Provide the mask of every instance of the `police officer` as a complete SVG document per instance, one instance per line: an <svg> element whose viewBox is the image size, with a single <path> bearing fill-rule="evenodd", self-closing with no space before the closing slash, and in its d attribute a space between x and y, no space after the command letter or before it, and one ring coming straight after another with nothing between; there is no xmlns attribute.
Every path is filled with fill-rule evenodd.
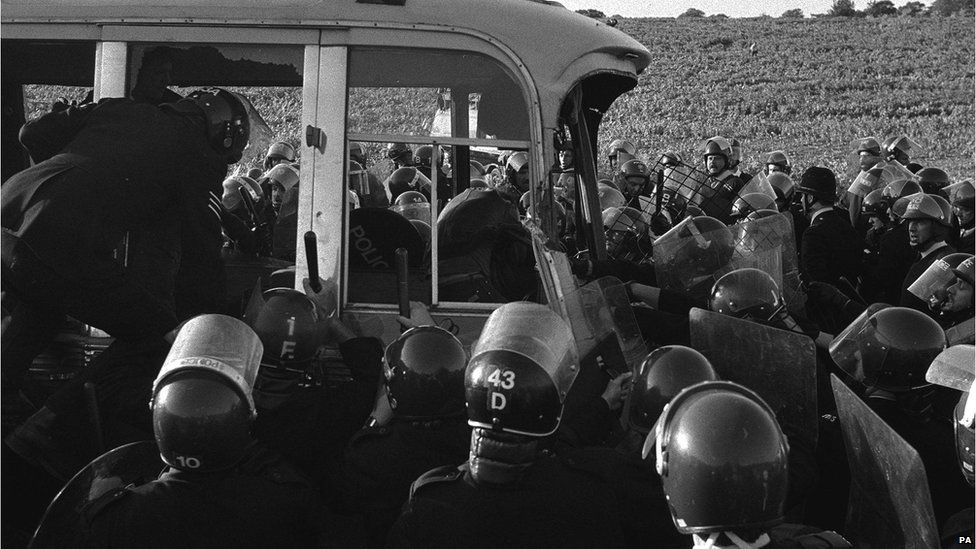
<svg viewBox="0 0 976 549"><path fill-rule="evenodd" d="M706 173L710 176L711 180L698 191L701 196L700 209L708 216L718 219L724 223L729 223L732 204L746 183L734 173L731 162L733 154L732 146L726 138L719 136L714 136L706 141L703 150L703 161Z"/></svg>
<svg viewBox="0 0 976 549"><path fill-rule="evenodd" d="M882 195L882 189L876 189L867 194L862 204L861 216L868 221L869 227L865 236L864 261L864 272L868 272L876 268L880 251L881 241L890 228L888 213L888 204Z"/></svg>
<svg viewBox="0 0 976 549"><path fill-rule="evenodd" d="M645 163L637 158L621 163L616 174L614 182L626 200L628 206L641 210L641 204L638 198L640 196L648 196L652 188L650 181L650 171Z"/></svg>
<svg viewBox="0 0 976 549"><path fill-rule="evenodd" d="M929 314L942 326L947 329L973 317L974 310L973 295L973 273L974 255L965 253L952 253L934 262L909 286L908 291L927 305L931 312Z"/></svg>
<svg viewBox="0 0 976 549"><path fill-rule="evenodd" d="M923 192L927 194L937 194L949 199L948 194L945 189L950 186L951 181L948 174L942 169L935 167L926 167L921 169L915 174L921 187Z"/></svg>
<svg viewBox="0 0 976 549"><path fill-rule="evenodd" d="M917 253L916 260L909 269L902 284L902 291L899 305L924 312L929 312L928 305L908 291L908 287L934 262L957 251L946 242L952 228L950 218L951 213L949 204L942 196L919 193L910 196L905 213L902 217L908 223L910 243Z"/></svg>
<svg viewBox="0 0 976 549"><path fill-rule="evenodd" d="M367 169L367 157L364 144L357 142L349 142L349 159L351 160L349 178L351 180L355 177L360 177L364 179L360 193L360 198L361 206L366 207L388 207L390 204L385 192L385 187L373 173ZM353 163L358 164L362 174L354 174L352 169Z"/></svg>
<svg viewBox="0 0 976 549"><path fill-rule="evenodd" d="M467 354L461 343L448 331L436 326L429 325L409 329L387 347L385 354L385 394L392 412L392 418L383 424L367 425L354 435L345 449L341 467L336 471L334 482L339 491L340 509L365 514L365 531L370 546L382 547L410 492L410 485L421 475L435 467L459 465L467 459L470 443L470 430L465 412L464 387L464 370L467 363Z"/></svg>
<svg viewBox="0 0 976 549"><path fill-rule="evenodd" d="M906 211L908 200L901 200L902 198L922 191L917 183L906 180L898 180L890 183L882 189L882 197L887 207L890 228L881 237L876 268L865 270L863 280L859 290L864 298L869 302L882 302L890 304L897 304L900 298L902 288L901 284L915 260L915 251L909 242L908 225L901 217Z"/></svg>
<svg viewBox="0 0 976 549"><path fill-rule="evenodd" d="M194 318L183 326L153 387L151 404L155 437L162 458L168 467L157 480L138 486L128 486L107 493L84 509L90 526L89 546L101 547L257 547L284 546L314 547L317 543L319 502L307 479L278 456L255 442L249 431L256 412L251 392L262 347L255 334L239 320L219 315L206 315Z"/></svg>
<svg viewBox="0 0 976 549"><path fill-rule="evenodd" d="M788 547L852 547L836 533L800 525L783 523L788 481L788 443L770 407L753 391L732 382L710 381L691 386L670 401L644 447L644 456L654 460L663 485L674 523L680 533L693 536L693 547L783 548ZM716 456L714 460L701 460L702 455Z"/></svg>
<svg viewBox="0 0 976 549"><path fill-rule="evenodd" d="M854 152L858 156L860 171L848 189L848 205L851 225L855 227L858 223L862 199L872 190L882 184L882 175L885 164L882 154L881 146L874 137L866 137L858 140Z"/></svg>
<svg viewBox="0 0 976 549"><path fill-rule="evenodd" d="M767 176L771 176L775 173L782 173L788 176L792 173L792 164L788 155L783 150L775 150L767 154L764 162L765 168L764 170Z"/></svg>
<svg viewBox="0 0 976 549"><path fill-rule="evenodd" d="M5 182L2 200L4 308L12 315L3 332L3 367L6 387L16 387L34 356L47 344L66 314L122 339L161 338L177 326L174 298L182 289L177 270L204 286L222 277L220 215L209 207L213 198L218 202L227 165L238 161L249 137L250 120L244 99L220 88L198 90L179 102L157 106L120 99L107 99L78 107L58 106L55 111L24 125L20 138L36 163ZM153 245L163 251L136 273L124 271L112 258L112 251L129 231L145 230L152 226L160 240Z"/></svg>
<svg viewBox="0 0 976 549"><path fill-rule="evenodd" d="M469 424L473 427L468 461L459 467L443 467L424 474L412 485L409 499L391 533L391 547L415 547L571 547L622 546L623 540L612 494L605 484L570 460L554 456L546 450L548 439L558 429L565 397L579 369L571 330L560 317L543 305L521 302L505 304L491 314L473 351L464 379Z"/></svg>
<svg viewBox="0 0 976 549"><path fill-rule="evenodd" d="M811 167L804 172L798 190L803 211L811 225L803 232L800 249L800 271L805 283L822 282L837 285L843 284L853 289L860 275L863 241L840 210L834 206L836 195L836 178L830 169L819 167ZM807 302L808 317L825 331L835 334L841 327L819 309L814 299Z"/></svg>
<svg viewBox="0 0 976 549"><path fill-rule="evenodd" d="M394 165L394 170L404 167L413 165L413 152L409 145L402 143L389 143L386 148L385 152L386 156Z"/></svg>
<svg viewBox="0 0 976 549"><path fill-rule="evenodd" d="M260 412L255 428L256 438L282 454L301 469L319 486L329 486L329 475L351 436L366 422L373 407L382 364L382 343L376 338L360 337L335 316L337 290L334 282L320 280L321 290L315 293L308 280L303 279L304 293L289 289L278 288L253 294L244 318L265 345L255 386L255 400ZM313 363L321 346L338 347L342 364L334 364L336 377L344 377L347 381L330 386L321 362Z"/></svg>
<svg viewBox="0 0 976 549"><path fill-rule="evenodd" d="M925 374L931 362L946 346L946 334L936 322L921 312L901 307L888 307L876 312L867 311L830 344L830 354L836 365L865 387L864 398L869 407L903 438L917 450L924 464L938 525L943 523L951 515L972 502L972 493L966 486L954 458L954 435L949 420L949 413L959 394L934 386L926 381Z"/></svg>
<svg viewBox="0 0 976 549"><path fill-rule="evenodd" d="M951 244L958 250L969 253L973 253L976 240L976 215L973 214L976 207L976 195L972 182L964 181L950 187L952 210L954 215L957 232L950 240Z"/></svg>
<svg viewBox="0 0 976 549"><path fill-rule="evenodd" d="M619 158L620 152L628 157L627 160L634 158L637 154L637 148L631 141L623 139L615 139L607 146L606 153L609 169L609 173L613 174L617 172L619 166L626 161Z"/></svg>

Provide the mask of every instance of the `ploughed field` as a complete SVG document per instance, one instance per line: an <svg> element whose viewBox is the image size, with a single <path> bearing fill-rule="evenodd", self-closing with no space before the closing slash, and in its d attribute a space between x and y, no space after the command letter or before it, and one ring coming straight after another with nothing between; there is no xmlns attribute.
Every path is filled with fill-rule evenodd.
<svg viewBox="0 0 976 549"><path fill-rule="evenodd" d="M619 136L634 141L644 159L653 162L661 151L675 150L688 161L699 160L701 140L716 134L737 138L743 142L746 171L758 171L764 152L780 148L791 154L797 175L813 164L833 168L844 187L857 171L849 142L865 135L886 136L905 132L927 148L913 159L924 165L943 167L954 180L974 177L974 19L961 16L863 19L621 19L618 28L640 40L654 56L636 88L617 100L606 116L600 132L600 148ZM358 127L421 134L429 133L436 107L436 94L405 93L392 89L352 95L348 111ZM277 137L299 145L301 112L298 88L251 88L243 90L262 114ZM83 90L33 86L28 100L29 117L44 113L55 97L81 98ZM369 146L372 160L380 159L379 146ZM758 44L758 55L752 57L747 48L752 41Z"/></svg>

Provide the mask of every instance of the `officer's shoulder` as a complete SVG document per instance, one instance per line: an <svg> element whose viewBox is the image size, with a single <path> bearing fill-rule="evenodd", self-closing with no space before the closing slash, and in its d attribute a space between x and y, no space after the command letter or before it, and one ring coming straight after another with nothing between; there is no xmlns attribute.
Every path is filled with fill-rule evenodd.
<svg viewBox="0 0 976 549"><path fill-rule="evenodd" d="M368 444L373 441L386 438L392 435L396 429L396 424L392 423L388 425L376 426L369 426L359 429L351 438L349 443L351 447L363 444Z"/></svg>
<svg viewBox="0 0 976 549"><path fill-rule="evenodd" d="M464 477L465 466L442 466L431 470L421 475L411 486L409 498L412 500L414 496L434 486L448 484L460 481Z"/></svg>

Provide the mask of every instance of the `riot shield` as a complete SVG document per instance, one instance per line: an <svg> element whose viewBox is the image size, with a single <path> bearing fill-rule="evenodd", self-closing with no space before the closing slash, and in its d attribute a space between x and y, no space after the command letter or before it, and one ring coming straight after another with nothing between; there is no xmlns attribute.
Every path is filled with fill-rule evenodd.
<svg viewBox="0 0 976 549"><path fill-rule="evenodd" d="M740 195L745 195L751 193L762 193L776 200L776 193L769 181L765 172L761 171L754 175L745 185L740 192Z"/></svg>
<svg viewBox="0 0 976 549"><path fill-rule="evenodd" d="M976 346L963 344L950 347L941 352L933 361L926 373L925 378L927 382L965 392L970 391L976 378L976 372L973 367L976 363Z"/></svg>
<svg viewBox="0 0 976 549"><path fill-rule="evenodd" d="M565 304L569 322L578 346L579 357L586 357L600 350L609 357L618 356L624 360L624 364L615 364L602 357L604 370L618 374L634 370L646 354L647 350L639 329L625 286L619 279L612 277L604 277L588 283L566 296ZM609 351L615 346L618 351Z"/></svg>
<svg viewBox="0 0 976 549"><path fill-rule="evenodd" d="M875 303L870 305L838 335L829 344L829 353L836 366L857 381L863 384L872 384L877 376L877 371L865 371L864 365L861 359L863 354L861 349L862 333L869 325L870 318L876 313L891 306L883 303Z"/></svg>
<svg viewBox="0 0 976 549"><path fill-rule="evenodd" d="M776 215L738 223L731 227L735 247L733 256L727 266L722 269L722 273L741 268L756 268L765 272L773 278L782 293L791 314L803 314L806 299L806 295L801 289L792 216L788 213L781 213Z"/></svg>
<svg viewBox="0 0 976 549"><path fill-rule="evenodd" d="M680 222L654 242L653 250L655 271L659 287L684 293L695 298L705 298L717 278L729 271L728 264L734 254L734 244L731 230L720 221L709 217L688 218Z"/></svg>
<svg viewBox="0 0 976 549"><path fill-rule="evenodd" d="M525 224L531 235L533 250L538 270L549 307L563 318L569 318L566 309L565 296L577 291L577 283L570 266L568 257L565 253L554 250L546 246L547 236L536 224L531 222Z"/></svg>
<svg viewBox="0 0 976 549"><path fill-rule="evenodd" d="M156 479L166 466L161 460L156 443L152 441L143 441L123 445L98 457L81 470L66 484L49 505L29 545L30 549L58 548L74 545L86 537L88 529L86 514L91 504L102 497L130 485L141 485Z"/></svg>
<svg viewBox="0 0 976 549"><path fill-rule="evenodd" d="M691 345L711 362L720 379L741 384L755 391L770 405L784 429L793 436L802 436L811 448L815 447L818 435L818 421L816 371L816 349L813 341L807 336L696 308L689 312Z"/></svg>
<svg viewBox="0 0 976 549"><path fill-rule="evenodd" d="M851 486L845 535L858 547L873 548L877 547L924 548L940 547L925 469L922 461L917 452L849 389L837 376L832 374L831 380L851 472Z"/></svg>

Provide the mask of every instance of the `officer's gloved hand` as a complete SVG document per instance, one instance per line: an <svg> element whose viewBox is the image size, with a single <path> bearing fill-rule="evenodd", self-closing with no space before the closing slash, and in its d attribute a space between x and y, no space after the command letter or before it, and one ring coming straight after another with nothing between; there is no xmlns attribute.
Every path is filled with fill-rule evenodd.
<svg viewBox="0 0 976 549"><path fill-rule="evenodd" d="M316 293L312 288L309 280L307 277L302 280L303 287L306 294L315 304L321 317L326 318L333 316L337 309L337 299L338 291L336 283L332 278L325 280L319 278L320 290Z"/></svg>
<svg viewBox="0 0 976 549"><path fill-rule="evenodd" d="M818 303L829 306L838 310L842 310L850 299L842 292L832 284L816 281L808 283L806 291L808 298L813 300Z"/></svg>
<svg viewBox="0 0 976 549"><path fill-rule="evenodd" d="M406 329L423 326L432 326L436 324L425 304L417 301L410 301L410 316L409 318L398 315L397 320Z"/></svg>
<svg viewBox="0 0 976 549"><path fill-rule="evenodd" d="M630 372L626 372L609 381L601 397L606 401L611 411L616 411L621 407L628 397L632 386L631 379L634 373Z"/></svg>

